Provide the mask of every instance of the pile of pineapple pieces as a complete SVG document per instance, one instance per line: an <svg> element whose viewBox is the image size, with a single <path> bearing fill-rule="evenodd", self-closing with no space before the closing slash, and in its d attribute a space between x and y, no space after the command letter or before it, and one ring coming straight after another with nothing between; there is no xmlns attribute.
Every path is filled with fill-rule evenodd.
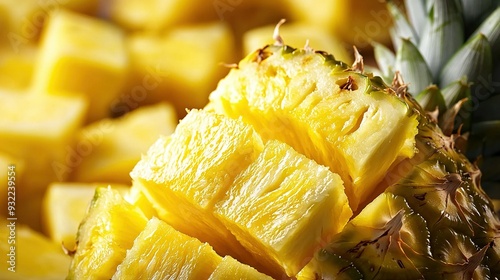
<svg viewBox="0 0 500 280"><path fill-rule="evenodd" d="M287 43L299 46L306 43L334 54L337 59L351 63L350 46L366 47L369 40L387 41L390 22L381 2L361 0L317 1L304 7L304 2L293 0L268 1L124 0L105 1L95 0L0 0L0 21L2 25L0 43L0 101L0 186L8 186L8 166L15 166L15 217L17 221L18 266L16 275L1 269L0 278L65 278L70 258L64 254L61 245L70 249L74 248L77 228L97 187L109 186L123 194L128 194L131 181L129 173L149 147L161 135L168 135L173 132L179 120L185 116L187 109L204 107L210 93L228 70L222 63L232 63L253 50L273 41L271 34L275 25L283 16L290 21L280 30ZM0 215L7 217L7 188L0 188ZM6 257L8 228L1 226L0 256ZM345 28L346 21L356 33ZM372 23L368 31L366 22ZM158 222L151 226L162 227ZM357 9L362 4L366 9Z"/></svg>

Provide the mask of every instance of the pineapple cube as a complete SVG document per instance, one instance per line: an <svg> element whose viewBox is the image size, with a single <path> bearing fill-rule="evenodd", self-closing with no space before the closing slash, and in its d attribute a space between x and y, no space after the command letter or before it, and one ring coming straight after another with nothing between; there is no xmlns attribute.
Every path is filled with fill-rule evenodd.
<svg viewBox="0 0 500 280"><path fill-rule="evenodd" d="M283 4L290 9L290 19L302 22L306 22L318 28L325 28L336 35L349 45L355 45L359 48L365 48L369 47L371 41L384 42L390 42L389 30L392 25L391 17L387 9L384 1L362 0L347 0L325 1L318 0L314 1L288 0L284 0ZM397 2L403 2L398 0Z"/></svg>
<svg viewBox="0 0 500 280"><path fill-rule="evenodd" d="M261 280L272 280L273 278L259 272L254 268L245 264L239 262L230 256L225 256L218 265L208 279L211 280L241 279L242 280L246 279Z"/></svg>
<svg viewBox="0 0 500 280"><path fill-rule="evenodd" d="M332 33L323 28L305 23L293 23L280 26L279 32L286 44L293 46L305 46L307 41L310 47L317 50L326 51L334 55L336 59L348 63L352 63L352 57L347 51L347 46L343 45ZM249 30L243 34L243 50L245 55L250 53L266 45L275 43L272 36L275 25L268 25Z"/></svg>
<svg viewBox="0 0 500 280"><path fill-rule="evenodd" d="M200 20L193 15L193 11L196 7L202 5L208 8L211 7L202 1L190 0L173 0L169 1L159 0L115 0L110 3L109 12L110 18L124 28L130 30L162 31L179 23L187 22L191 19Z"/></svg>
<svg viewBox="0 0 500 280"><path fill-rule="evenodd" d="M156 218L152 218L148 223L144 229L135 240L132 248L127 253L123 261L118 267L116 273L112 279L187 279L207 279L221 261L221 257L215 252L209 244L203 243L192 237L183 234L177 231L166 223Z"/></svg>
<svg viewBox="0 0 500 280"><path fill-rule="evenodd" d="M75 248L76 244L75 240L79 224L84 217L88 207L95 193L96 188L109 186L106 184L99 184L59 182L53 182L48 188L43 199L43 213L44 229L47 234L55 243L60 244L62 243L64 247L71 249ZM110 186L114 189L120 191L123 195L128 191L129 187L125 185L119 185L115 184Z"/></svg>
<svg viewBox="0 0 500 280"><path fill-rule="evenodd" d="M27 91L31 85L33 73L35 65L35 60L38 50L38 49L32 46L29 46L18 49L17 51L12 48L0 48L0 88L8 90L19 91Z"/></svg>
<svg viewBox="0 0 500 280"><path fill-rule="evenodd" d="M129 174L141 157L160 135L168 135L173 132L178 121L175 110L170 104L160 103L154 105L141 107L119 118L111 119L104 119L84 127L77 136L76 145L80 160L74 167L71 177L72 181L83 182L108 182L129 184L131 180Z"/></svg>
<svg viewBox="0 0 500 280"><path fill-rule="evenodd" d="M54 243L44 236L25 225L21 224L16 221L7 221L3 218L0 223L0 238L2 238L2 242L0 242L0 252L2 264L2 268L0 271L0 279L20 280L31 279L64 279L67 274L68 268L71 258L64 253L59 244ZM8 238L14 234L15 238Z"/></svg>
<svg viewBox="0 0 500 280"><path fill-rule="evenodd" d="M115 272L117 267L125 257L127 250L131 248L135 239L146 226L148 220L138 208L125 201L118 191L110 188L97 188L95 194L88 211L78 230L77 241L78 245L73 259L71 262L68 279L84 279L88 280L97 279L110 279Z"/></svg>
<svg viewBox="0 0 500 280"><path fill-rule="evenodd" d="M132 35L128 40L128 46L131 56L131 62L133 71L129 90L124 93L121 101L114 104L114 111L120 111L122 107L134 108L140 104L154 103L160 101L172 102L175 106L179 117L182 118L186 113L186 109L201 108L208 102L208 95L216 86L218 81L229 71L219 63L231 61L234 47L231 31L228 26L221 22L211 23L181 27L173 29L161 36L146 34L140 34Z"/></svg>
<svg viewBox="0 0 500 280"><path fill-rule="evenodd" d="M135 167L131 173L135 185L139 186L152 203L160 218L166 221L179 231L211 244L218 253L222 255L230 254L241 260L248 254L234 237L213 214L213 205L223 197L227 189L231 186L233 179L255 159L261 150L263 145L260 138L248 125L228 118L203 111L193 110L178 125L175 132L169 137L161 137Z"/></svg>
<svg viewBox="0 0 500 280"><path fill-rule="evenodd" d="M236 178L226 197L215 206L217 215L249 252L258 255L259 262L271 271L276 271L282 268L288 276L294 277L321 247L328 243L332 236L342 230L352 215L342 181L338 175L330 172L327 167L321 166L295 151L286 144L276 141L269 141L259 157L244 171Z"/></svg>
<svg viewBox="0 0 500 280"><path fill-rule="evenodd" d="M18 185L18 193L26 194L44 190L50 182L65 179L64 169L69 163L67 152L72 142L73 135L81 126L86 108L86 101L79 97L72 97L56 96L0 93L1 100L0 107L0 151L25 162L25 173L30 176L24 176L22 185Z"/></svg>
<svg viewBox="0 0 500 280"><path fill-rule="evenodd" d="M42 36L39 58L34 75L34 91L38 94L61 95L68 95L83 94L89 99L90 103L87 120L92 121L109 116L111 111L111 102L118 98L126 77L128 61L123 32L114 26L101 20L63 10L59 10L51 14Z"/></svg>

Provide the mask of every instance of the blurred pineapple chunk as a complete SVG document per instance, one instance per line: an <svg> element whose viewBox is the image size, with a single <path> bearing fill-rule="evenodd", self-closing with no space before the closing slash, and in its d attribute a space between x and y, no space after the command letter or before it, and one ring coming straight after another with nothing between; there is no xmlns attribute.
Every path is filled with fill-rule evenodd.
<svg viewBox="0 0 500 280"><path fill-rule="evenodd" d="M305 22L319 28L324 28L336 35L344 42L351 45L356 45L359 49L369 48L371 40L379 42L390 42L389 30L392 24L392 20L386 7L385 1L373 0L343 0L327 1L317 0L313 1L291 0L283 0L283 4L289 8L290 12L290 19L301 22ZM396 0L397 3L402 1Z"/></svg>
<svg viewBox="0 0 500 280"><path fill-rule="evenodd" d="M76 236L79 224L84 217L88 207L95 193L96 188L109 186L108 184L100 183L82 183L56 182L49 185L43 200L43 214L44 229L47 234L55 243L60 244L69 249L75 248L76 244ZM129 190L129 186L115 184L109 185L112 189L117 190L124 195Z"/></svg>
<svg viewBox="0 0 500 280"><path fill-rule="evenodd" d="M31 85L37 52L37 48L30 45L15 50L9 47L4 47L0 48L0 88L3 89L15 91L27 91Z"/></svg>
<svg viewBox="0 0 500 280"><path fill-rule="evenodd" d="M144 229L135 240L133 246L127 253L122 263L117 267L117 271L112 279L122 280L149 279L207 279L221 261L221 257L215 252L209 244L203 243L196 239L179 232L166 223L156 218L152 218L148 223Z"/></svg>
<svg viewBox="0 0 500 280"><path fill-rule="evenodd" d="M87 105L85 100L79 97L72 97L39 95L0 93L1 102L0 107L0 151L24 161L26 174L30 174L23 179L23 185L18 187L18 193L29 193L33 191L45 189L50 182L65 179L64 173L60 172L67 162L67 151L72 143L74 133L81 127Z"/></svg>
<svg viewBox="0 0 500 280"><path fill-rule="evenodd" d="M352 63L352 59L344 43L343 43L333 36L332 33L323 28L303 23L292 23L280 26L279 31L280 35L286 44L294 46L305 46L307 41L311 48L318 50L326 51L334 55L336 59L349 64ZM268 44L273 44L274 40L272 35L275 25L268 25L250 30L243 35L243 47L244 55L248 54Z"/></svg>
<svg viewBox="0 0 500 280"><path fill-rule="evenodd" d="M0 93L1 100L0 105L0 152L23 163L23 176L16 178L16 195L18 215L28 225L35 229L40 229L40 209L43 193L50 182L64 180L67 175L63 171L71 161L67 156L67 151L71 147L73 136L82 124L86 108L86 103L84 99L76 97L50 96L45 95L35 96L20 92L21 93Z"/></svg>
<svg viewBox="0 0 500 280"><path fill-rule="evenodd" d="M131 179L129 173L141 157L160 135L168 135L173 132L178 121L173 106L164 102L153 105L141 107L119 118L113 119L104 119L84 127L77 136L75 152L79 160L74 167L74 172L71 177L72 181L81 182L108 182L130 184Z"/></svg>
<svg viewBox="0 0 500 280"><path fill-rule="evenodd" d="M198 25L179 27L170 31L159 37L154 35L144 34L132 35L127 42L131 56L133 73L132 82L127 90L122 96L121 102L114 104L114 111L121 113L121 108L133 107L146 103L153 103L165 100L173 103L181 119L186 113L186 108L202 108L208 101L208 94L216 87L217 81L228 72L227 68L218 64L225 62L231 62L233 53L233 41L231 31L223 22L217 22Z"/></svg>
<svg viewBox="0 0 500 280"><path fill-rule="evenodd" d="M250 266L241 263L236 260L230 256L225 256L210 276L208 280L216 280L237 279L246 280L244 279L261 280L272 280L273 278L259 272L254 268Z"/></svg>
<svg viewBox="0 0 500 280"><path fill-rule="evenodd" d="M197 19L193 13L197 6L203 5L209 7L204 1L188 0L115 0L110 2L109 11L109 18L124 28L130 30L139 31L137 30L160 31L178 24L189 21L193 22Z"/></svg>
<svg viewBox="0 0 500 280"><path fill-rule="evenodd" d="M43 32L39 56L35 73L33 89L37 94L66 95L84 94L90 102L87 120L92 121L105 117L110 116L111 110L110 105L112 101L118 98L126 76L128 64L126 48L124 42L124 36L121 30L111 24L98 19L63 10L58 10L51 14Z"/></svg>
<svg viewBox="0 0 500 280"><path fill-rule="evenodd" d="M64 253L60 245L52 242L46 237L24 225L20 224L16 221L7 221L4 217L0 223L0 238L3 240L0 243L0 251L2 266L0 270L0 279L19 280L27 279L34 280L64 279L67 274L71 258ZM9 239L12 230L15 230L15 239ZM13 260L9 254L12 254L11 245L15 247ZM13 265L15 273L8 269ZM10 242L7 240L15 240L15 243ZM10 263L11 259L15 262Z"/></svg>

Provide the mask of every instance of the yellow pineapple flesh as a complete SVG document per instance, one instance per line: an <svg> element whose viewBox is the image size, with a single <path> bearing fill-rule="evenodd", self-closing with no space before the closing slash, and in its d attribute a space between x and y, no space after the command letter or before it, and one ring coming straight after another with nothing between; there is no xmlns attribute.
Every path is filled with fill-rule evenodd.
<svg viewBox="0 0 500 280"><path fill-rule="evenodd" d="M353 209L365 201L383 179L388 168L406 158L411 158L415 152L414 148L418 122L409 107L396 97L377 89L377 84L368 77L354 71L350 72L345 71L346 67L329 55L319 55L311 49L298 50L288 47L268 46L249 55L219 83L218 87L211 95L207 109L235 118L240 118L253 125L264 140L275 139L286 142L299 152L328 167L342 177ZM337 110L335 114L331 113L333 109Z"/></svg>
<svg viewBox="0 0 500 280"><path fill-rule="evenodd" d="M214 215L212 211L214 204L220 200L232 183L235 177L255 159L262 148L261 139L249 126L214 114L194 110L183 119L177 127L175 133L168 137L161 137L136 166L131 173L135 185L139 186L152 203L160 218L164 219L177 229L212 245L216 251L223 255L230 253L240 258L246 255L245 251L233 236Z"/></svg>
<svg viewBox="0 0 500 280"><path fill-rule="evenodd" d="M148 220L138 208L125 201L119 192L110 188L97 188L95 194L88 211L78 230L77 239L77 249L71 263L68 279L110 279L116 271L117 266L121 263L125 256L128 249L132 247L134 240L145 227Z"/></svg>
<svg viewBox="0 0 500 280"><path fill-rule="evenodd" d="M211 280L239 279L244 280L244 279L263 280L272 280L273 278L259 272L254 268L250 266L241 263L236 260L230 256L225 256L220 262L208 279Z"/></svg>
<svg viewBox="0 0 500 280"><path fill-rule="evenodd" d="M123 261L117 268L117 270L112 279L120 280L123 279L184 279L207 279L212 273L220 262L221 258L212 248L209 244L203 243L196 239L179 232L166 223L156 218L152 218L141 233L136 238L132 247L127 253Z"/></svg>
<svg viewBox="0 0 500 280"><path fill-rule="evenodd" d="M332 236L340 231L352 215L340 176L332 173L326 167L320 166L296 152L287 145L276 141L269 141L259 157L244 171L235 180L225 198L216 205L216 211L218 216L244 246L255 255L257 260L271 271L281 268L290 276L297 274L314 253L323 245L329 242Z"/></svg>

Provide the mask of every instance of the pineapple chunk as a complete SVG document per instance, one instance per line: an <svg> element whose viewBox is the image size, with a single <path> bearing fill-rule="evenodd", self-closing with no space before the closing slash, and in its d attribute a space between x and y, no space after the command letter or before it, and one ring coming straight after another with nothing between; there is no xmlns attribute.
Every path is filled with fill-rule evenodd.
<svg viewBox="0 0 500 280"><path fill-rule="evenodd" d="M37 94L66 95L83 94L89 99L90 103L87 120L92 121L109 116L111 111L111 102L118 98L125 81L128 65L128 61L124 37L121 31L113 25L97 19L63 10L59 10L51 14L43 33L39 58L35 72L33 89Z"/></svg>
<svg viewBox="0 0 500 280"><path fill-rule="evenodd" d="M417 118L403 101L396 96L384 91L377 91L377 81L356 72L347 72L344 64L334 60L331 56L309 50L296 50L292 48L272 45L249 55L219 83L218 87L211 95L207 109L235 118L241 118L246 122L252 124L264 140L275 139L285 142L293 147L299 152L338 173L344 182L351 206L355 211L360 203L364 203L377 186L383 179L388 168L404 159L413 157L415 150L415 138L418 123ZM332 113L332 108L336 108L336 113Z"/></svg>
<svg viewBox="0 0 500 280"><path fill-rule="evenodd" d="M218 253L222 255L231 254L240 260L245 258L246 252L235 238L213 214L213 205L221 199L232 183L234 178L254 160L262 149L262 143L260 138L249 126L222 116L207 113L203 111L193 110L178 125L175 132L169 137L161 137L136 166L131 173L135 185L139 186L152 203L160 218L166 221L179 231L211 244Z"/></svg>
<svg viewBox="0 0 500 280"><path fill-rule="evenodd" d="M193 16L193 10L201 5L210 8L204 2L192 0L172 0L168 1L160 0L116 0L111 2L109 9L110 18L121 26L127 29L132 30L162 31L178 24L189 21L189 19L199 19Z"/></svg>
<svg viewBox="0 0 500 280"><path fill-rule="evenodd" d="M378 42L384 42L388 43L390 40L389 31L392 24L391 16L386 8L386 4L382 1L364 0L347 0L325 1L318 0L314 1L288 0L284 0L283 5L287 6L290 10L290 18L294 20L305 22L319 28L325 28L336 35L349 45L355 45L359 48L368 48L372 40ZM403 2L398 0L397 2Z"/></svg>
<svg viewBox="0 0 500 280"><path fill-rule="evenodd" d="M276 141L269 141L260 156L244 171L236 178L226 197L216 205L216 214L234 234L247 250L257 255L257 259L270 271L277 271L282 267L289 277L294 277L313 255L322 245L327 244L333 235L341 231L352 215L344 189L343 184L339 176L330 172L327 167L319 166L314 162L299 154L287 145Z"/></svg>
<svg viewBox="0 0 500 280"><path fill-rule="evenodd" d="M178 116L182 118L186 113L186 108L202 108L208 101L208 94L216 87L218 80L227 74L228 69L218 64L232 60L233 44L232 34L228 26L221 22L180 27L169 31L161 36L146 34L140 34L132 35L128 41L128 47L131 54L131 60L133 72L132 82L129 86L129 90L124 93L120 101L114 104L115 111L123 111L123 108L135 108L139 104L156 102L165 100L174 104L177 110Z"/></svg>
<svg viewBox="0 0 500 280"><path fill-rule="evenodd" d="M125 201L118 191L110 188L97 188L87 214L81 224L78 230L77 241L77 249L71 264L68 279L110 279L115 272L117 267L122 261L126 255L126 251L132 247L134 240L145 227L148 220L138 208Z"/></svg>
<svg viewBox="0 0 500 280"><path fill-rule="evenodd" d="M0 93L2 100L0 104L0 151L25 162L25 173L30 176L24 176L22 185L18 185L18 193L26 194L43 191L51 181L65 180L65 173L60 171L66 168L69 163L67 152L70 146L74 134L81 126L86 108L86 103L82 98L76 97Z"/></svg>
<svg viewBox="0 0 500 280"><path fill-rule="evenodd" d="M65 255L60 245L52 242L44 236L26 226L15 221L7 221L3 217L0 223L0 238L3 240L0 243L0 252L2 264L2 268L0 271L0 279L21 280L29 279L33 280L64 279L67 274L68 269L71 259L69 256ZM12 232L15 232L15 238L10 239Z"/></svg>
<svg viewBox="0 0 500 280"><path fill-rule="evenodd" d="M131 204L139 208L147 218L151 219L153 217L157 216L157 213L150 201L148 200L146 196L137 184L133 184L130 188L128 192L124 194L124 199Z"/></svg>
<svg viewBox="0 0 500 280"><path fill-rule="evenodd" d="M328 31L323 28L303 23L293 23L280 26L279 30L280 36L284 39L286 44L297 46L306 45L306 41L310 47L319 50L327 51L335 56L335 58L346 63L352 63L352 56L346 51L346 46L341 44L341 42ZM243 36L243 50L245 55L250 53L263 46L274 43L274 39L269 35L274 33L273 32L275 25L267 25L247 31Z"/></svg>
<svg viewBox="0 0 500 280"><path fill-rule="evenodd" d="M83 182L109 182L125 184L129 184L131 180L129 174L141 157L160 135L168 135L173 132L178 122L174 108L170 104L159 103L151 106L145 106L131 112L120 118L100 120L83 128L77 136L76 148L80 161L75 164L71 177L72 181Z"/></svg>
<svg viewBox="0 0 500 280"><path fill-rule="evenodd" d="M84 217L88 207L95 193L96 188L101 187L106 187L107 184L71 183L65 182L63 183L55 182L48 187L43 200L43 214L44 228L46 233L55 243L60 244L62 243L64 247L71 249L76 248L76 236L80 222ZM112 188L119 191L124 195L129 188L127 185L111 185Z"/></svg>
<svg viewBox="0 0 500 280"><path fill-rule="evenodd" d="M35 47L30 46L28 47L23 47L16 51L11 48L0 48L0 88L8 90L19 91L23 91L28 90L31 84L34 69L35 65L34 61L38 51Z"/></svg>
<svg viewBox="0 0 500 280"><path fill-rule="evenodd" d="M166 223L156 218L152 218L148 223L145 228L135 240L132 248L127 253L122 263L118 266L117 271L112 279L179 279L207 279L221 261L221 257L215 252L209 244L203 243L196 239L183 234L177 231Z"/></svg>
<svg viewBox="0 0 500 280"><path fill-rule="evenodd" d="M230 256L225 256L220 262L208 279L211 280L219 280L234 279L247 280L272 280L273 278L259 272L254 268L250 266L241 263L236 260Z"/></svg>

